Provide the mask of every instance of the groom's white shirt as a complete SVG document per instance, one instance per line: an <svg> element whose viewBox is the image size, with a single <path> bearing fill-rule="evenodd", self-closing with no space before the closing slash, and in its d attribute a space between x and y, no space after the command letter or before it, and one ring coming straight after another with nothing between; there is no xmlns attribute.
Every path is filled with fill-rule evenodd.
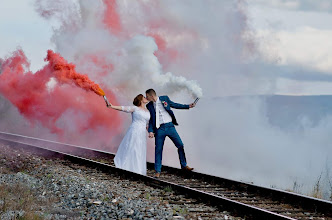
<svg viewBox="0 0 332 220"><path fill-rule="evenodd" d="M165 109L159 98L159 96L157 100L157 101L153 103L156 111L156 127L159 128L161 124L172 122L172 119L168 112Z"/></svg>

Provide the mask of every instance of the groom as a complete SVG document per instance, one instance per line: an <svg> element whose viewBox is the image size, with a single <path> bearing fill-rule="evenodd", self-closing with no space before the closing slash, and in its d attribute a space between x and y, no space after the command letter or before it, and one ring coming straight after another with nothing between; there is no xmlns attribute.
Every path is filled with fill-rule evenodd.
<svg viewBox="0 0 332 220"><path fill-rule="evenodd" d="M162 96L158 97L154 89L148 89L146 92L146 98L150 101L146 106L149 111L151 115L148 128L149 138L153 138L155 135L155 170L156 172L155 177L159 178L160 174L162 165L162 155L163 147L166 136L170 138L178 149L179 158L182 170L192 171L194 169L187 166L183 143L174 126L174 125L178 125L174 114L171 108L182 109L187 109L195 107L195 104L193 103L189 105L184 105L172 102L168 96Z"/></svg>

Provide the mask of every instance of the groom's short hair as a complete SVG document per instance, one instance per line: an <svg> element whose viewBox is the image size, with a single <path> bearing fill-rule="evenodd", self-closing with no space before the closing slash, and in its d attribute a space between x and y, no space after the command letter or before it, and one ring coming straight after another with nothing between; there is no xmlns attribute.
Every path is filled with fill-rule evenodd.
<svg viewBox="0 0 332 220"><path fill-rule="evenodd" d="M152 95L156 95L156 94L155 90L151 88L151 89L146 90L146 94Z"/></svg>

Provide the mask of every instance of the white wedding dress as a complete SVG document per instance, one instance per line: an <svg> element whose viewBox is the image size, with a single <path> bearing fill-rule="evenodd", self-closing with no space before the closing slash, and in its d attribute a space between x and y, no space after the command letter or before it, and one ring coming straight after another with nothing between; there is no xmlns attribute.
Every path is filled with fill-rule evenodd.
<svg viewBox="0 0 332 220"><path fill-rule="evenodd" d="M132 122L119 147L115 156L114 161L116 167L127 170L137 173L141 174L146 175L146 161L147 139L147 132L146 127L148 123L150 118L150 114L148 110L145 110L135 106L122 106L122 111L129 113L132 113Z"/></svg>

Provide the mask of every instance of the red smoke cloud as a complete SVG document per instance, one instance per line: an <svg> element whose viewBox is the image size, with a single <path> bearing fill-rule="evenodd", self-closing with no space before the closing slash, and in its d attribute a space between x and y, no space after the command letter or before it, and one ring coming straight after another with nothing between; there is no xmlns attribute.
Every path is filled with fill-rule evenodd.
<svg viewBox="0 0 332 220"><path fill-rule="evenodd" d="M157 56L159 61L165 66L167 66L170 62L174 62L175 61L179 58L179 54L178 50L169 47L166 40L164 39L165 37L159 34L155 33L150 33L149 36L154 38L155 42L156 43L158 47L158 51L155 52L155 56ZM183 55L182 58L184 57Z"/></svg>
<svg viewBox="0 0 332 220"><path fill-rule="evenodd" d="M121 32L122 30L121 22L119 14L117 12L117 4L116 0L105 0L103 1L106 7L106 9L104 12L104 19L103 21L107 28L114 34Z"/></svg>
<svg viewBox="0 0 332 220"><path fill-rule="evenodd" d="M87 78L89 77L80 74L75 71L75 65L67 62L58 54L49 51L46 60L50 62L42 69L33 74L29 69L29 63L22 50L17 50L11 57L1 61L2 65L2 72L0 75L0 93L16 106L22 115L23 115L32 123L38 122L51 131L61 136L67 132L71 132L75 135L101 129L108 133L116 134L120 133L119 128L121 121L118 112L109 110L105 105L104 100L91 91L100 87ZM107 96L114 103L116 103L115 95L108 91ZM51 88L48 84L53 77L58 82ZM108 142L110 137L107 135L103 141Z"/></svg>
<svg viewBox="0 0 332 220"><path fill-rule="evenodd" d="M178 34L182 32L187 32L188 34L189 30L185 30L177 24L170 21L166 19L158 18L156 21L156 17L152 16L147 22L147 31L142 29L142 33L135 33L146 35L152 37L155 41L158 47L158 51L155 52L155 54L158 58L159 62L163 64L164 67L168 66L170 63L180 59L184 59L185 58L184 54L179 52L176 48L170 46L167 40L167 37ZM104 14L104 18L103 22L106 27L112 34L116 35L120 35L121 32L121 38L129 38L133 35L126 28L122 26L121 22L121 18L117 10L117 0L104 0L105 9ZM153 14L159 11L162 11L161 5L157 2L145 2L138 2L141 6L142 10L147 14Z"/></svg>

